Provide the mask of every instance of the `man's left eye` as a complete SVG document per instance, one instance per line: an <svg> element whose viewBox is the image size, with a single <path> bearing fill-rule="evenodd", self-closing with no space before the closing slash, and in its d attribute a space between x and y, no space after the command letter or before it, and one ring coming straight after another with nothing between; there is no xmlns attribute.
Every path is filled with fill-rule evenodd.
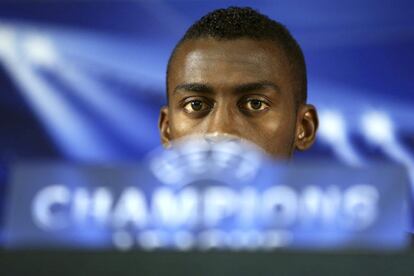
<svg viewBox="0 0 414 276"><path fill-rule="evenodd" d="M268 104L261 100L257 99L248 99L241 104L241 108L248 111L261 111L266 109L270 106Z"/></svg>

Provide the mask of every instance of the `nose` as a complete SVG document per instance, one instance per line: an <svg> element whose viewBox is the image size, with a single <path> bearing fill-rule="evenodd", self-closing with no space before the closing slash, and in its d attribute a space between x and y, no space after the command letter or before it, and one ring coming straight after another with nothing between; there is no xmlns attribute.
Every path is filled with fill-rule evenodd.
<svg viewBox="0 0 414 276"><path fill-rule="evenodd" d="M232 140L240 138L240 130L237 124L237 114L232 110L230 106L226 105L221 105L223 106L218 106L216 110L210 114L206 135L206 139L214 140L218 139L223 140L223 138L227 140ZM220 138L216 137L223 136Z"/></svg>

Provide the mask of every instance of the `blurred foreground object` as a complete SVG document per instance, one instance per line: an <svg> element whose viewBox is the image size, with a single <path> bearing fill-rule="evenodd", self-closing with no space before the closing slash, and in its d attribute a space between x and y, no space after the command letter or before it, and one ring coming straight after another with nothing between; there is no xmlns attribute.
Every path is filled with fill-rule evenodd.
<svg viewBox="0 0 414 276"><path fill-rule="evenodd" d="M56 163L28 163L15 165L12 169L6 219L6 248L83 248L92 249L107 248L151 250L163 249L184 251L193 250L252 250L267 251L281 248L315 250L367 249L384 250L395 250L404 248L408 242L408 178L404 169L396 165L382 164L365 167L347 167L330 163L290 164L272 161L247 142L229 137L205 137L180 141L170 149L155 151L145 163L99 165Z"/></svg>

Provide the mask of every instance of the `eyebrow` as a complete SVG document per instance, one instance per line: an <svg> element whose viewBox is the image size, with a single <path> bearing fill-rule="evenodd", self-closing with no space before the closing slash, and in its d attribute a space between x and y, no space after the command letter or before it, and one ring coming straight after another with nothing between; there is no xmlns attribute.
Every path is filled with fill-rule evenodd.
<svg viewBox="0 0 414 276"><path fill-rule="evenodd" d="M186 83L178 85L177 85L174 90L174 92L177 92L179 90L183 90L189 92L211 93L213 92L213 88L212 87L205 84L199 83Z"/></svg>
<svg viewBox="0 0 414 276"><path fill-rule="evenodd" d="M274 83L269 81L260 81L258 82L246 83L244 84L238 85L233 89L237 93L246 93L265 89L270 88L276 92L279 93L280 91L279 87ZM215 92L214 91L213 87L206 84L200 83L184 83L176 86L174 90L174 93L180 90L182 90L188 92L211 93Z"/></svg>
<svg viewBox="0 0 414 276"><path fill-rule="evenodd" d="M276 92L280 93L280 89L275 83L268 81L260 81L258 82L254 82L250 83L242 84L236 87L235 90L238 93L246 93L261 90L263 90L267 88L270 88Z"/></svg>

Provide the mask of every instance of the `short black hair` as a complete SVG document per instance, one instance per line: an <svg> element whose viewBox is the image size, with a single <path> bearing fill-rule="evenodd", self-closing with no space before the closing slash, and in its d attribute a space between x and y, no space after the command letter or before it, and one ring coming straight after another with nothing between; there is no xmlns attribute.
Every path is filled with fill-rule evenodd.
<svg viewBox="0 0 414 276"><path fill-rule="evenodd" d="M168 96L168 79L171 62L176 52L185 41L206 38L213 38L217 40L233 40L242 38L246 38L259 41L268 40L277 42L285 52L296 76L297 87L295 87L295 100L297 104L305 103L307 99L307 85L306 66L303 53L299 45L284 25L268 17L249 7L230 7L225 9L218 9L211 12L202 17L189 28L173 50L168 62L166 80L167 84L167 98Z"/></svg>

